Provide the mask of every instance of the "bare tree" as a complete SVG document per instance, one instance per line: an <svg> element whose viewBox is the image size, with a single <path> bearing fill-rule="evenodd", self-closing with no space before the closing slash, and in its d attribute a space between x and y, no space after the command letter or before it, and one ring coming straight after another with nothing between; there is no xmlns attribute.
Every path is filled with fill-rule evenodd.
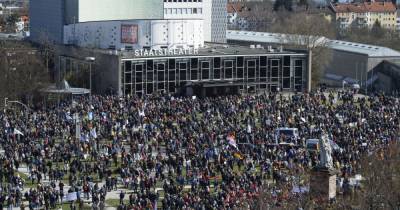
<svg viewBox="0 0 400 210"><path fill-rule="evenodd" d="M398 143L393 143L386 148L382 148L372 155L365 157L361 164L362 164L361 171L364 177L361 190L355 193L358 196L353 196L352 199L348 199L344 201L360 207L362 209L400 209L400 176L399 178L400 170L400 149Z"/></svg>
<svg viewBox="0 0 400 210"><path fill-rule="evenodd" d="M2 98L6 97L12 99L30 98L34 93L44 87L48 84L48 76L37 50L28 44L23 42L1 41L0 44L0 74L2 75L0 78L0 97Z"/></svg>
<svg viewBox="0 0 400 210"><path fill-rule="evenodd" d="M318 84L325 68L328 65L332 58L332 52L326 47L329 43L329 39L335 37L335 30L331 23L320 14L294 13L281 13L278 20L271 29L271 32L286 34L281 36L281 42L285 43L295 48L305 49L313 52L312 65L312 83L314 87Z"/></svg>
<svg viewBox="0 0 400 210"><path fill-rule="evenodd" d="M340 36L338 38L343 40L362 43L375 45L388 47L396 50L400 50L400 37L398 32L393 30L383 28L379 24L375 24L371 29L367 27L352 27L344 29L337 28L337 32Z"/></svg>
<svg viewBox="0 0 400 210"><path fill-rule="evenodd" d="M337 202L331 205L329 209L355 209L378 210L384 210L389 209L394 210L400 208L400 176L399 178L400 170L400 148L397 142L395 142L364 156L360 163L360 172L364 178L361 182L361 186L351 192L340 195L337 198Z"/></svg>

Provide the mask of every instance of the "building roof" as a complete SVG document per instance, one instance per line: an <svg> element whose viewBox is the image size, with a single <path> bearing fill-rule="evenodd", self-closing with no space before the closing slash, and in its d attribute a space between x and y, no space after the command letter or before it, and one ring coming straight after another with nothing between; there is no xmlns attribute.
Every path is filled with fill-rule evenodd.
<svg viewBox="0 0 400 210"><path fill-rule="evenodd" d="M366 11L366 9L363 3L341 3L337 4L333 4L332 6L333 10L337 13L346 13L350 12L357 13L365 13Z"/></svg>
<svg viewBox="0 0 400 210"><path fill-rule="evenodd" d="M359 43L342 41L338 40L331 40L324 37L315 37L314 39L317 44L319 43L331 49L367 55L370 57L400 57L400 52L386 47L377 46ZM274 33L260 32L245 31L227 30L227 40L248 42L259 43L284 44L293 45L305 45L301 41L306 36L302 35L295 35Z"/></svg>
<svg viewBox="0 0 400 210"><path fill-rule="evenodd" d="M379 13L384 12L396 12L396 7L393 3L389 2L366 2L362 3L340 3L332 4L331 6L335 13L358 13L375 12Z"/></svg>
<svg viewBox="0 0 400 210"><path fill-rule="evenodd" d="M386 47L371 45L352 42L349 42L337 40L330 40L329 42L329 46L331 49L344 51L368 55L370 57L400 57L400 52L397 51Z"/></svg>
<svg viewBox="0 0 400 210"><path fill-rule="evenodd" d="M249 46L237 45L221 44L213 43L206 43L206 47L198 49L198 54L188 55L176 55L156 56L150 57L152 56L135 57L134 51L114 51L114 55L120 55L124 59L139 58L146 59L150 58L171 57L205 57L234 56L257 55L264 55L268 54L279 55L294 55L294 54L303 56L307 54L305 52L285 51L283 48L279 49L275 48L276 49L271 49L265 48L260 45L247 45ZM104 50L100 51L107 54L112 54L109 52L111 51Z"/></svg>
<svg viewBox="0 0 400 210"><path fill-rule="evenodd" d="M239 15L237 16L244 17L250 17L254 16L254 12L251 9L251 8L246 5L242 2L231 2L227 4L227 13L230 14L235 13Z"/></svg>
<svg viewBox="0 0 400 210"><path fill-rule="evenodd" d="M391 2L364 2L365 7L366 7L368 12L396 12L397 9L395 5Z"/></svg>
<svg viewBox="0 0 400 210"><path fill-rule="evenodd" d="M227 4L227 12L230 13L236 13L241 12L244 6L243 3L239 2L231 2Z"/></svg>

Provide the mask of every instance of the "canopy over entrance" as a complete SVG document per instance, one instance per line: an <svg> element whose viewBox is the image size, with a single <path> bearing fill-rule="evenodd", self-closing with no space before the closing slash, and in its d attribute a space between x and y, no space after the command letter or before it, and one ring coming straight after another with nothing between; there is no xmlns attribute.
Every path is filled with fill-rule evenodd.
<svg viewBox="0 0 400 210"><path fill-rule="evenodd" d="M54 84L43 90L41 91L45 93L56 94L66 94L79 95L83 95L90 94L90 90L89 89L81 88L76 88L70 87L70 86L66 80L63 80L62 82L57 85Z"/></svg>

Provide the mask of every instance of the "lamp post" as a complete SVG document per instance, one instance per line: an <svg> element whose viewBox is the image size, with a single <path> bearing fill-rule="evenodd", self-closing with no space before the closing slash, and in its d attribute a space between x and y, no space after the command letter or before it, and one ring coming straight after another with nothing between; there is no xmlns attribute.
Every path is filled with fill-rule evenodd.
<svg viewBox="0 0 400 210"><path fill-rule="evenodd" d="M308 61L307 78L307 92L310 93L312 89L312 58L313 54L311 53L313 53L311 47L309 50Z"/></svg>
<svg viewBox="0 0 400 210"><path fill-rule="evenodd" d="M89 69L90 79L89 84L90 94L90 98L91 100L92 90L92 63L97 59L94 57L87 57L86 56L85 61L89 62Z"/></svg>
<svg viewBox="0 0 400 210"><path fill-rule="evenodd" d="M5 114L8 104L12 104L11 103L22 105L20 106L24 107L25 111L25 115L27 116L25 116L27 119L28 121L28 112L32 110L25 104L19 101L11 101L7 99L9 98L4 98L4 112Z"/></svg>

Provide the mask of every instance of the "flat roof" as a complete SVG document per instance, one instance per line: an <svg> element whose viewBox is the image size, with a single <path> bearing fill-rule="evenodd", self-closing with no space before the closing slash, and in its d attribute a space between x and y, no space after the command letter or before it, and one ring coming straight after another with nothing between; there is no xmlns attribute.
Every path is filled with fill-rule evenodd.
<svg viewBox="0 0 400 210"><path fill-rule="evenodd" d="M273 49L260 45L249 45L245 46L241 45L224 44L214 43L206 43L204 47L198 49L196 54L174 55L164 55L160 56L156 55L152 56L135 56L135 49L131 50L125 50L103 49L93 49L80 47L79 49L87 53L96 53L106 55L119 56L122 60L133 59L138 59L147 60L151 59L174 58L184 58L207 57L219 57L242 56L258 56L262 55L281 56L288 55L304 57L309 54L304 50L292 50L288 51L281 48L273 48ZM67 47L74 47L72 46L64 45Z"/></svg>
<svg viewBox="0 0 400 210"><path fill-rule="evenodd" d="M324 45L330 49L344 51L354 53L362 54L366 55L370 57L400 57L400 52L386 47L364 44L360 43L343 41L339 40L331 40L325 37L310 37L315 40L316 44ZM304 35L287 34L260 32L247 31L227 30L227 39L235 41L242 41L260 43L288 44L304 45L303 41L309 38Z"/></svg>
<svg viewBox="0 0 400 210"><path fill-rule="evenodd" d="M135 57L134 51L114 51L114 53L118 53L118 55L121 55L123 59L142 58L146 58L177 57L196 57L229 56L239 56L262 55L267 55L265 54L274 55L295 55L304 56L308 54L305 52L301 53L292 51L286 51L283 49L268 49L261 45L246 46L236 45L223 44L207 43L205 47L198 49L198 54L186 55L178 55L156 56L147 56Z"/></svg>
<svg viewBox="0 0 400 210"><path fill-rule="evenodd" d="M397 51L390 48L379 46L364 44L360 43L343 41L337 40L329 40L328 43L329 48L336 50L340 50L348 52L358 53L367 55L370 57L400 57L400 52Z"/></svg>

